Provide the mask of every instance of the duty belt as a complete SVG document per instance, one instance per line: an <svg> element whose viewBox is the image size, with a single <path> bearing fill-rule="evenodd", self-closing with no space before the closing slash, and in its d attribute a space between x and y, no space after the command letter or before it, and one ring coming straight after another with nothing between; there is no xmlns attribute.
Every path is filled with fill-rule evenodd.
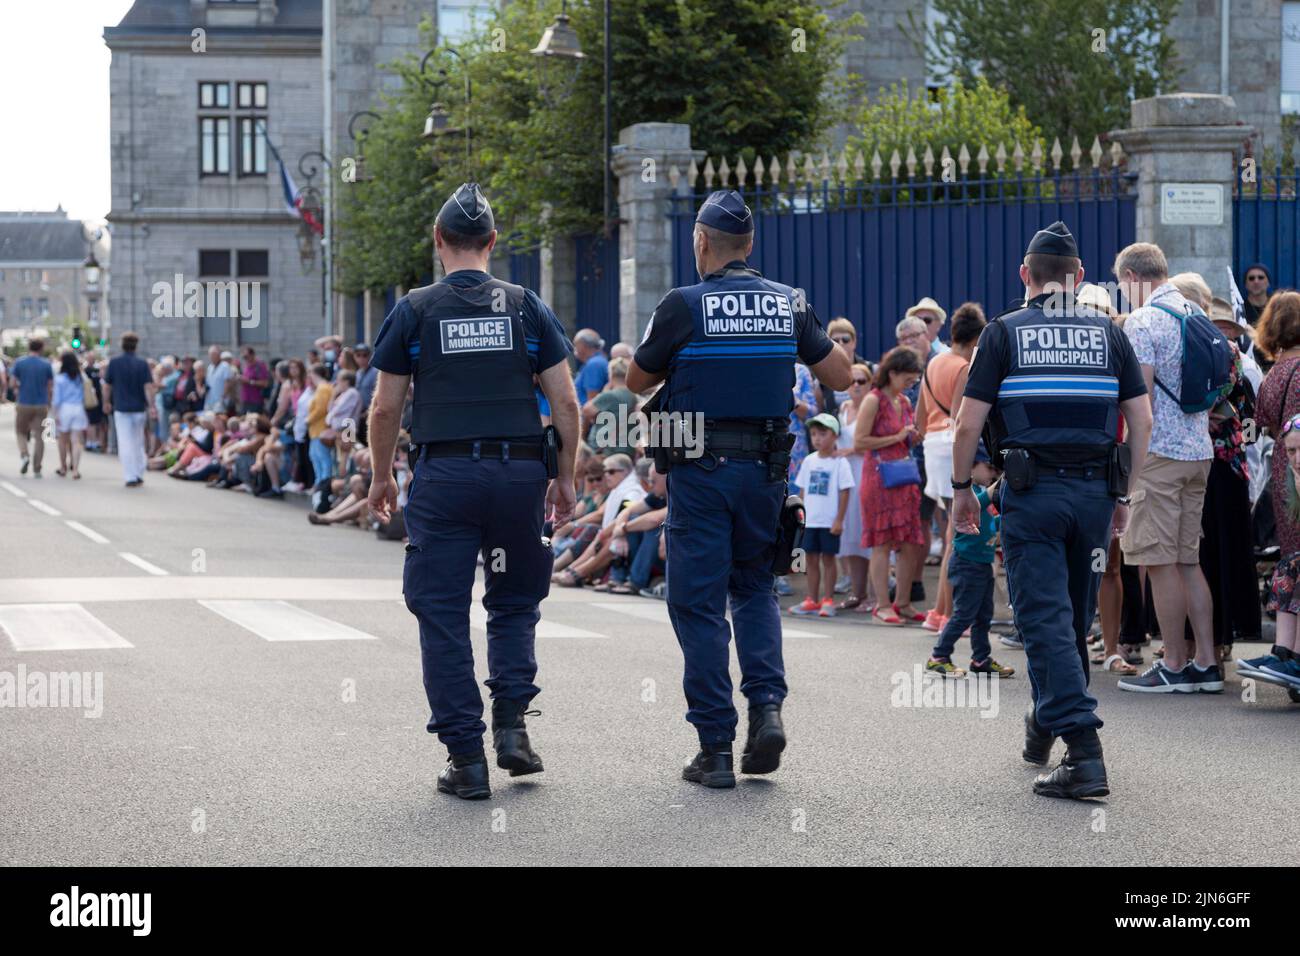
<svg viewBox="0 0 1300 956"><path fill-rule="evenodd" d="M738 459L764 459L774 450L769 433L764 425L747 422L708 421L705 428L705 451ZM778 433L785 433L788 424L783 419L778 426Z"/></svg>
<svg viewBox="0 0 1300 956"><path fill-rule="evenodd" d="M473 460L488 459L499 459L505 462L512 460L543 461L543 448L540 444L528 442L490 441L461 441L459 442L439 442L412 446L416 457L433 458L469 458Z"/></svg>

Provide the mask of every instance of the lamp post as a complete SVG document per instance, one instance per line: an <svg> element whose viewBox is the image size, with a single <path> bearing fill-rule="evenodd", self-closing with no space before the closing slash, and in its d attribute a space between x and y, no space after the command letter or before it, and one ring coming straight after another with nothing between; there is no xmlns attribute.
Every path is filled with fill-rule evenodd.
<svg viewBox="0 0 1300 956"><path fill-rule="evenodd" d="M546 28L537 46L531 52L538 57L539 85L544 100L551 105L568 95L585 58L578 36L569 24L567 12L567 0L563 1L561 11L552 25ZM603 207L604 230L607 236L613 220L611 177L611 88L612 66L611 31L611 0L603 0ZM557 98L554 91L557 85L561 89Z"/></svg>
<svg viewBox="0 0 1300 956"><path fill-rule="evenodd" d="M470 117L470 110L472 99L472 84L465 57L456 48L445 44L426 52L419 66L419 75L422 83L432 91L433 100L422 135L425 140L432 140L438 137L463 132L465 137L466 173L473 179L472 142L472 129ZM449 81L446 69L439 69L437 80L426 80L425 75L430 60L439 52L446 52L456 57L461 63L465 78L464 93L466 113L464 130L448 127L449 115L439 100L440 91Z"/></svg>

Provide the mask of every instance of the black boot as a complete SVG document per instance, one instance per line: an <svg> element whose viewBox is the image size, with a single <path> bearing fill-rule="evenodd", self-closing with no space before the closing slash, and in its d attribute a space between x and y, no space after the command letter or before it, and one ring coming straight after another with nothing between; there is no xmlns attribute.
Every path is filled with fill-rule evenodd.
<svg viewBox="0 0 1300 956"><path fill-rule="evenodd" d="M1109 790L1100 741L1095 730L1090 729L1074 733L1066 738L1067 750L1062 762L1048 774L1039 775L1033 787L1035 793L1046 796L1079 799L1108 796Z"/></svg>
<svg viewBox="0 0 1300 956"><path fill-rule="evenodd" d="M781 754L787 745L781 715L781 705L778 701L749 706L747 739L741 762L741 772L747 774L766 774L775 771L779 766Z"/></svg>
<svg viewBox="0 0 1300 956"><path fill-rule="evenodd" d="M733 788L735 784L733 765L732 743L703 745L693 761L682 770L682 778L688 781L699 783L711 788Z"/></svg>
<svg viewBox="0 0 1300 956"><path fill-rule="evenodd" d="M527 702L497 699L492 700L492 720L493 744L497 754L497 767L509 770L511 777L541 772L544 768L541 759L531 748L524 718L526 714L539 712L527 712Z"/></svg>
<svg viewBox="0 0 1300 956"><path fill-rule="evenodd" d="M1025 742L1022 754L1024 760L1032 764L1042 766L1047 764L1055 738L1038 724L1032 708L1026 712L1024 719L1025 727Z"/></svg>
<svg viewBox="0 0 1300 956"><path fill-rule="evenodd" d="M452 794L463 799L485 799L491 796L487 764L484 753L481 749L474 753L449 756L447 765L439 775L437 783L438 792Z"/></svg>

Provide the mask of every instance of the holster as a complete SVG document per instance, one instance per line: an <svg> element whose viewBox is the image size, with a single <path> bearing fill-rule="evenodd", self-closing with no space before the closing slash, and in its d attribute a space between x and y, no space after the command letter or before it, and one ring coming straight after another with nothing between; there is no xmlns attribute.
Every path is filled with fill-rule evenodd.
<svg viewBox="0 0 1300 956"><path fill-rule="evenodd" d="M1021 492L1032 488L1037 483L1037 468L1034 459L1028 450L1021 448L1007 450L1003 454L1003 471L1004 477L1009 487L1016 492Z"/></svg>
<svg viewBox="0 0 1300 956"><path fill-rule="evenodd" d="M766 455L767 469L767 481L773 481L787 479L791 460L791 452L795 442L795 435L786 430L770 432L767 437L768 450Z"/></svg>
<svg viewBox="0 0 1300 956"><path fill-rule="evenodd" d="M654 461L656 472L667 475L674 464L680 463L684 457L681 448L675 456L672 446L659 445L658 440L661 436L658 429L651 427L648 431L646 447L648 452ZM652 422L654 414L662 411L667 398L668 386L666 382L645 402L640 410L647 422Z"/></svg>
<svg viewBox="0 0 1300 956"><path fill-rule="evenodd" d="M799 495L790 495L786 499L780 513L772 567L773 574L782 575L790 572L796 550L800 547L805 520L804 503Z"/></svg>
<svg viewBox="0 0 1300 956"><path fill-rule="evenodd" d="M1107 490L1111 497L1121 497L1128 494L1132 460L1131 449L1127 444L1117 444L1112 447L1108 458L1107 477Z"/></svg>

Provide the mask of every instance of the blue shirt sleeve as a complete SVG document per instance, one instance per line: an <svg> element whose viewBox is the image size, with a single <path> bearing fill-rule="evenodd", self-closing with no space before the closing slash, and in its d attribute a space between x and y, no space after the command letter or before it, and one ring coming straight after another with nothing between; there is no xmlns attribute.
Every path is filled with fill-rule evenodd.
<svg viewBox="0 0 1300 956"><path fill-rule="evenodd" d="M804 310L796 315L797 331L798 329L797 348L800 361L809 366L816 365L827 357L835 346L810 305L804 303Z"/></svg>
<svg viewBox="0 0 1300 956"><path fill-rule="evenodd" d="M402 297L386 318L376 338L370 363L379 370L399 375L412 375L419 353L418 328L416 317L407 297Z"/></svg>
<svg viewBox="0 0 1300 956"><path fill-rule="evenodd" d="M660 301L653 312L642 341L634 353L634 361L641 370L653 374L666 371L673 356L681 347L691 340L693 333L693 321L685 301L680 292L674 289L669 291Z"/></svg>
<svg viewBox="0 0 1300 956"><path fill-rule="evenodd" d="M996 402L998 390L1009 368L1008 338L1005 325L995 320L987 325L981 334L975 355L970 367L964 397L971 398L991 404Z"/></svg>
<svg viewBox="0 0 1300 956"><path fill-rule="evenodd" d="M572 347L553 311L532 290L526 290L523 313L526 342L533 373L540 373L567 359L572 351Z"/></svg>

